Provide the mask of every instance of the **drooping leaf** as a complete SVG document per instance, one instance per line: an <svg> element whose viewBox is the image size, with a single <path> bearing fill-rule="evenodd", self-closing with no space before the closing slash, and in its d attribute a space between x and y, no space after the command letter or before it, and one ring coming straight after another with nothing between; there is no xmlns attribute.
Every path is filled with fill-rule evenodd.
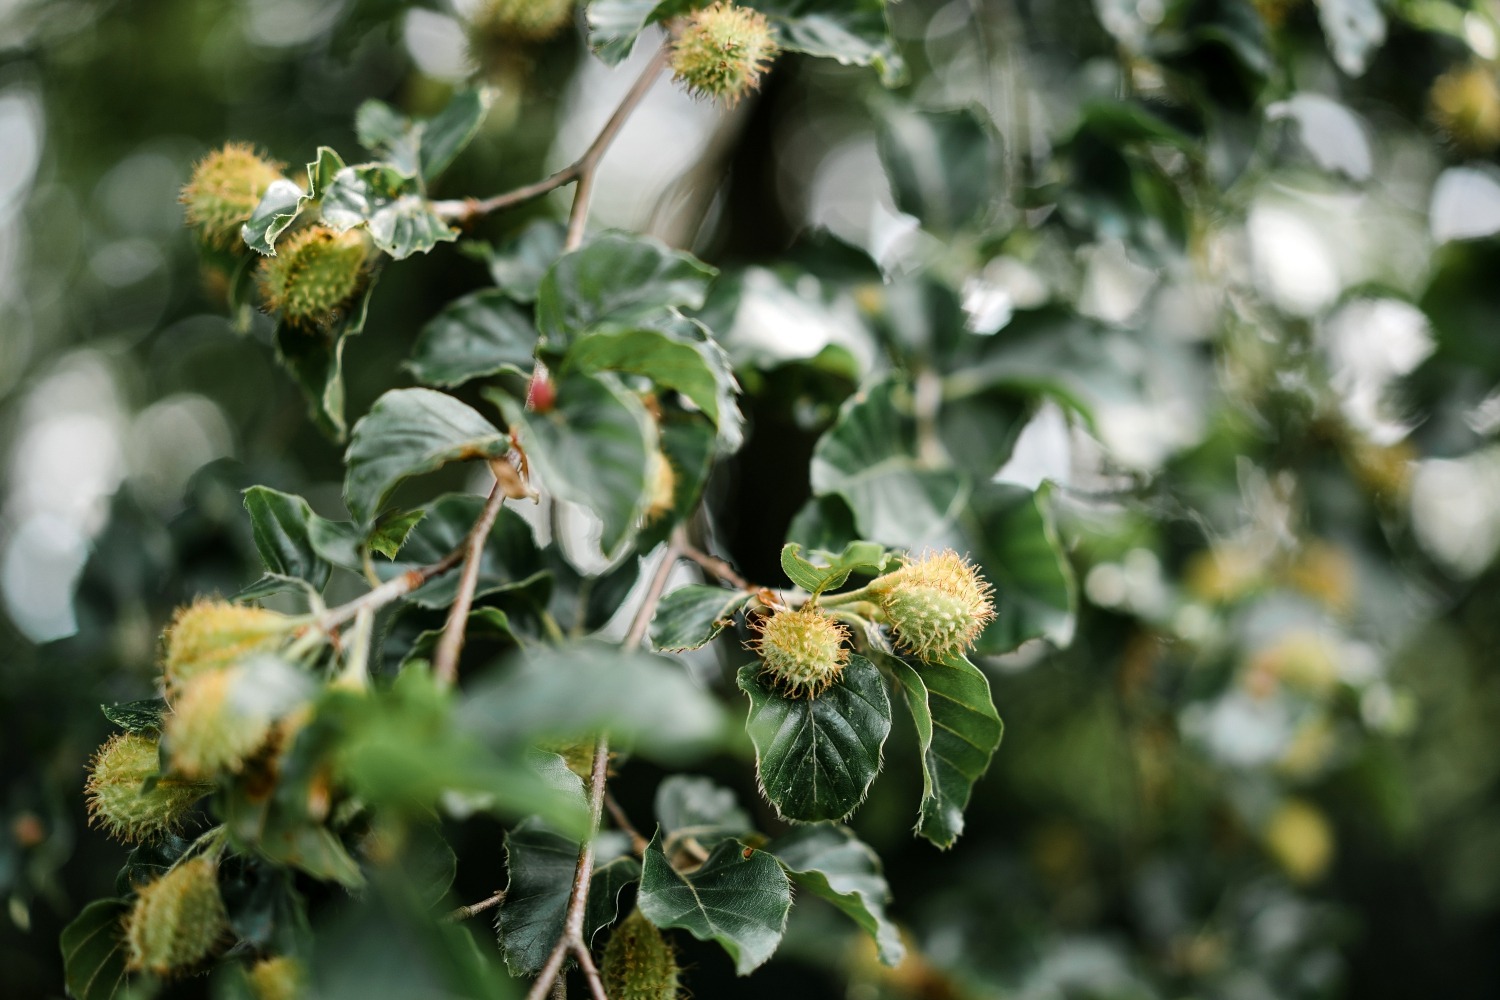
<svg viewBox="0 0 1500 1000"><path fill-rule="evenodd" d="M972 110L924 111L895 108L883 117L878 135L879 149L898 209L916 217L928 230L945 236L969 224L982 225L987 209L998 192L1002 170L997 140L992 131Z"/></svg>
<svg viewBox="0 0 1500 1000"><path fill-rule="evenodd" d="M430 182L451 164L476 135L494 100L495 92L492 88L482 87L459 91L438 115L423 123L419 146L420 175Z"/></svg>
<svg viewBox="0 0 1500 1000"><path fill-rule="evenodd" d="M898 929L885 913L890 894L878 855L845 827L819 824L795 828L773 839L764 849L776 857L798 885L831 903L847 915L875 939L880 960L888 966L898 966L905 952Z"/></svg>
<svg viewBox="0 0 1500 1000"><path fill-rule="evenodd" d="M676 307L697 308L703 304L707 288L718 271L684 252L671 250L655 239L610 233L559 259L541 280L537 300L537 324L548 350L564 352L577 334L601 324L628 326L655 318Z"/></svg>
<svg viewBox="0 0 1500 1000"><path fill-rule="evenodd" d="M530 303L536 300L541 280L563 252L566 228L554 220L542 219L531 222L516 235L496 248L482 242L469 242L461 245L461 251L486 263L492 279L499 290L516 302Z"/></svg>
<svg viewBox="0 0 1500 1000"><path fill-rule="evenodd" d="M733 617L752 596L748 593L714 586L686 585L666 595L661 601L652 622L651 633L652 642L658 649L675 652L699 648L711 641L732 622Z"/></svg>
<svg viewBox="0 0 1500 1000"><path fill-rule="evenodd" d="M885 572L894 559L885 546L872 542L855 541L849 544L839 553L813 550L804 558L800 544L789 542L782 548L780 559L782 569L795 585L816 596L827 590L835 590L844 585L853 572L874 576Z"/></svg>
<svg viewBox="0 0 1500 1000"><path fill-rule="evenodd" d="M372 275L355 301L319 326L309 328L282 321L278 322L274 335L277 359L292 375L308 402L310 414L317 425L334 440L343 441L347 429L345 418L345 389L342 372L342 359L346 341L363 331L377 273Z"/></svg>
<svg viewBox="0 0 1500 1000"><path fill-rule="evenodd" d="M853 653L837 681L816 698L786 698L761 679L759 663L746 664L738 673L738 686L751 699L746 728L756 749L758 778L763 792L782 818L795 821L841 820L858 808L882 765L881 752L891 724L891 708L879 670L863 656Z"/></svg>
<svg viewBox="0 0 1500 1000"><path fill-rule="evenodd" d="M509 880L496 925L507 966L515 976L536 975L561 934L580 849L578 841L555 832L535 819L526 819L506 834L505 840ZM603 834L595 842L595 863L585 906L584 930L586 941L615 918L617 893L627 884L639 878L639 865L634 858L622 855L620 848L628 849L628 840L622 846Z"/></svg>
<svg viewBox="0 0 1500 1000"><path fill-rule="evenodd" d="M660 832L656 834L644 855L637 905L641 913L656 927L685 929L700 940L718 942L735 962L736 971L744 976L769 959L780 943L791 904L790 882L785 872L772 856L729 839L718 844L699 868L686 875L674 870L663 852Z"/></svg>
<svg viewBox="0 0 1500 1000"><path fill-rule="evenodd" d="M556 380L556 405L546 413L528 410L512 398L494 392L486 395L501 408L512 431L518 436L534 475L552 496L585 506L599 518L602 528L600 543L607 556L618 552L638 526L649 503L648 459L656 444L656 427L636 395L625 390L610 376L589 376L574 372Z"/></svg>
<svg viewBox="0 0 1500 1000"><path fill-rule="evenodd" d="M708 340L688 341L656 328L611 328L583 334L573 342L564 359L565 367L589 373L604 371L629 372L646 376L659 386L679 392L704 412L726 438L726 450L734 450L740 444L742 418L734 402L737 386L729 359Z"/></svg>
<svg viewBox="0 0 1500 1000"><path fill-rule="evenodd" d="M322 217L325 224L341 232L364 224L376 246L397 261L419 252L428 252L439 243L457 240L458 233L434 211L414 180L391 164L378 162L346 167L338 172L323 198Z"/></svg>
<svg viewBox="0 0 1500 1000"><path fill-rule="evenodd" d="M423 327L407 366L423 384L449 387L461 384L471 379L509 371L522 376L530 372L536 345L536 332L530 317L512 302L506 293L497 289L485 289L459 298L451 302Z"/></svg>
<svg viewBox="0 0 1500 1000"><path fill-rule="evenodd" d="M252 536L265 568L269 573L304 580L316 590L321 590L328 580L332 568L317 552L309 535L309 525L316 516L304 498L261 486L253 486L243 491L243 501L251 520Z"/></svg>
<svg viewBox="0 0 1500 1000"><path fill-rule="evenodd" d="M665 657L643 653L622 653L617 647L587 642L539 650L517 658L504 670L473 680L455 714L455 724L489 746L502 749L534 745L538 741L588 739L603 730L647 757L678 762L715 746L725 736L727 721L724 711L710 694L693 683L681 665Z"/></svg>
<svg viewBox="0 0 1500 1000"><path fill-rule="evenodd" d="M396 389L383 394L355 427L346 456L345 501L358 522L369 526L389 495L403 479L435 470L450 462L502 456L509 446L505 435L467 405L446 394L426 389Z"/></svg>
<svg viewBox="0 0 1500 1000"><path fill-rule="evenodd" d="M918 832L939 847L949 848L963 831L965 810L974 784L983 776L1003 734L1003 725L992 702L988 681L984 674L964 657L952 657L943 662L922 664L919 669L892 655L883 658L900 683L915 725L922 754L924 789L919 815Z"/></svg>
<svg viewBox="0 0 1500 1000"><path fill-rule="evenodd" d="M1045 638L1062 648L1071 643L1076 623L1077 586L1050 512L1048 487L1035 491L1014 484L987 483L975 490L961 520L970 551L995 589L996 620L988 626L976 645L982 653L1005 653L1032 638Z"/></svg>
<svg viewBox="0 0 1500 1000"><path fill-rule="evenodd" d="M125 916L132 906L127 899L101 899L90 903L61 933L60 940L64 969L64 978L69 995L76 1000L109 1000L116 995L126 979L126 959L123 933Z"/></svg>
<svg viewBox="0 0 1500 1000"><path fill-rule="evenodd" d="M131 702L100 706L102 712L108 721L130 733L147 734L160 732L163 716L167 709L166 701L160 698L151 698Z"/></svg>
<svg viewBox="0 0 1500 1000"><path fill-rule="evenodd" d="M704 847L711 847L723 839L743 837L754 831L754 825L749 815L740 805L734 792L705 778L685 775L670 775L659 786L654 800L656 817L665 836L665 845L670 846L689 838Z"/></svg>

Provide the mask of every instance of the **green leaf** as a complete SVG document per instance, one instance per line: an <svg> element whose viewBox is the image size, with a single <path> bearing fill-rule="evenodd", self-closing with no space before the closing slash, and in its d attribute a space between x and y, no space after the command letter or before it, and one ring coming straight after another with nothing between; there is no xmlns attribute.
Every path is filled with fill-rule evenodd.
<svg viewBox="0 0 1500 1000"><path fill-rule="evenodd" d="M358 523L369 526L395 487L406 478L430 472L450 462L502 456L508 448L507 437L472 408L450 396L430 389L396 389L383 394L355 426L346 456L345 501Z"/></svg>
<svg viewBox="0 0 1500 1000"><path fill-rule="evenodd" d="M308 400L310 414L317 425L334 440L342 441L346 431L345 415L345 390L342 373L342 358L346 340L362 332L375 285L375 275L371 275L358 299L348 309L334 315L332 320L313 330L279 321L274 334L277 360L290 372Z"/></svg>
<svg viewBox="0 0 1500 1000"><path fill-rule="evenodd" d="M729 839L719 844L699 868L685 875L674 870L662 851L660 833L656 834L644 855L637 905L642 914L656 927L685 929L700 940L718 942L733 959L738 973L744 976L768 960L779 946L791 904L791 889L787 875L772 856Z"/></svg>
<svg viewBox="0 0 1500 1000"><path fill-rule="evenodd" d="M460 246L461 251L486 263L492 279L499 290L516 302L530 303L536 300L542 278L563 253L566 229L561 223L548 219L534 220L497 249L484 242L469 242Z"/></svg>
<svg viewBox="0 0 1500 1000"><path fill-rule="evenodd" d="M942 849L951 846L964 829L964 811L975 783L983 776L1003 734L1003 725L993 704L987 677L964 657L953 657L941 663L925 663L916 668L896 656L881 656L901 684L906 701L913 718L922 755L924 785L917 832Z"/></svg>
<svg viewBox="0 0 1500 1000"><path fill-rule="evenodd" d="M551 496L582 505L592 511L602 523L601 546L607 556L619 553L639 525L649 503L648 458L656 446L656 426L638 398L608 376L589 376L574 372L556 381L556 405L546 413L528 410L512 398L490 391L485 395L499 406L525 452L532 472Z"/></svg>
<svg viewBox="0 0 1500 1000"><path fill-rule="evenodd" d="M884 912L891 895L877 854L845 827L818 824L795 828L772 840L764 849L776 857L798 885L831 903L847 915L875 939L881 963L893 967L900 963L905 953L898 928Z"/></svg>
<svg viewBox="0 0 1500 1000"><path fill-rule="evenodd" d="M166 702L159 697L100 706L101 711L108 721L130 733L143 734L160 732L162 719L167 710Z"/></svg>
<svg viewBox="0 0 1500 1000"><path fill-rule="evenodd" d="M242 238L247 245L262 255L275 255L274 245L282 234L289 228L307 204L322 197L336 172L344 167L343 161L335 151L328 147L319 147L316 160L306 165L308 183L306 191L292 181L284 178L274 181L268 188L242 229Z"/></svg>
<svg viewBox="0 0 1500 1000"><path fill-rule="evenodd" d="M739 387L733 375L732 364L722 350L705 337L694 341L680 338L659 329L643 328L613 328L585 334L572 343L564 359L565 367L589 373L604 371L628 372L646 376L659 386L679 392L705 413L719 431L726 451L736 450L741 443L743 418L734 400Z"/></svg>
<svg viewBox="0 0 1500 1000"><path fill-rule="evenodd" d="M626 326L657 318L677 307L697 308L703 305L708 286L718 271L686 253L672 250L655 239L608 233L558 260L540 282L537 301L537 325L548 348L559 353L567 349L572 336L604 323Z"/></svg>
<svg viewBox="0 0 1500 1000"><path fill-rule="evenodd" d="M448 167L477 134L494 100L495 91L488 87L459 91L438 115L423 124L420 137L420 173L429 182Z"/></svg>
<svg viewBox="0 0 1500 1000"><path fill-rule="evenodd" d="M384 556L388 559L394 559L415 527L426 516L426 510L417 510L393 514L382 518L369 536L368 543L370 550Z"/></svg>
<svg viewBox="0 0 1500 1000"><path fill-rule="evenodd" d="M873 542L856 541L850 543L839 553L816 550L809 552L811 560L801 555L802 546L791 541L782 547L780 559L782 569L795 585L816 596L828 590L835 590L843 585L852 573L875 576L885 572L895 558L884 546Z"/></svg>
<svg viewBox="0 0 1500 1000"><path fill-rule="evenodd" d="M243 491L243 503L250 517L253 540L265 568L271 574L303 580L319 591L326 585L331 571L330 565L317 553L309 534L309 525L316 516L304 498L261 486L253 486Z"/></svg>
<svg viewBox="0 0 1500 1000"><path fill-rule="evenodd" d="M968 485L957 471L925 468L916 460L915 423L902 412L909 404L904 387L892 377L851 398L841 409L837 422L816 444L811 466L811 481L814 493L840 495L854 514L860 537L907 549L920 548L946 537L968 497Z"/></svg>
<svg viewBox="0 0 1500 1000"><path fill-rule="evenodd" d="M679 761L716 746L727 733L727 714L710 693L695 685L679 662L652 654L623 652L611 645L587 642L543 649L514 659L508 669L473 680L455 714L456 726L498 749L532 746L541 741L586 739L605 731L616 741L657 760Z"/></svg>
<svg viewBox="0 0 1500 1000"><path fill-rule="evenodd" d="M710 847L727 838L739 838L754 832L754 824L747 812L741 807L734 792L705 778L683 775L670 775L658 787L654 802L656 817L666 835L666 846L670 847L688 838L705 847Z"/></svg>
<svg viewBox="0 0 1500 1000"><path fill-rule="evenodd" d="M534 543L531 528L521 516L510 508L502 508L481 552L475 598L510 591L532 592L548 586L547 562ZM376 574L388 580L409 570L438 561L461 544L480 515L485 498L470 494L447 494L425 507L426 516L411 532L397 562L376 565ZM458 584L456 574L447 574L434 579L410 595L411 602L423 608L444 608L453 602ZM537 594L545 602L545 588Z"/></svg>
<svg viewBox="0 0 1500 1000"><path fill-rule="evenodd" d="M659 650L676 652L699 648L711 641L726 627L731 624L734 616L752 596L746 592L702 585L686 585L666 595L660 602L651 625L651 640Z"/></svg>
<svg viewBox="0 0 1500 1000"><path fill-rule="evenodd" d="M490 607L480 607L472 610L467 617L466 636L471 642L480 637L500 638L517 645L522 641L513 628L510 617L501 609ZM410 648L404 654L401 661L403 667L413 661L430 659L445 629L435 628L419 632L412 641Z"/></svg>
<svg viewBox="0 0 1500 1000"><path fill-rule="evenodd" d="M876 69L884 86L896 86L906 79L906 69L891 37L885 0L751 0L747 5L760 10L768 16L783 50L832 59L844 65L870 66Z"/></svg>
<svg viewBox="0 0 1500 1000"><path fill-rule="evenodd" d="M509 877L505 899L500 909L497 926L506 964L514 976L533 976L539 971L562 932L580 848L578 841L555 832L534 818L527 818L506 834L505 844ZM596 843L596 857L585 910L584 932L586 941L615 918L618 892L627 884L639 878L639 865L634 858L620 856L619 845L611 845L609 835L601 835Z"/></svg>
<svg viewBox="0 0 1500 1000"><path fill-rule="evenodd" d="M1002 170L998 141L990 127L972 110L918 111L896 106L883 117L877 136L879 149L898 209L916 217L930 231L943 236L970 225L981 226L1000 185Z"/></svg>
<svg viewBox="0 0 1500 1000"><path fill-rule="evenodd" d="M126 977L125 943L123 937L124 919L132 904L126 899L101 899L91 903L61 932L60 941L67 991L74 1000L109 1000L117 994Z"/></svg>
<svg viewBox="0 0 1500 1000"><path fill-rule="evenodd" d="M961 521L983 575L995 586L996 620L987 627L976 646L980 652L997 654L1011 651L1029 639L1045 638L1062 648L1070 644L1076 627L1077 584L1055 527L1048 500L1051 492L1047 486L1035 492L1016 484L988 483L975 490Z"/></svg>
<svg viewBox="0 0 1500 1000"><path fill-rule="evenodd" d="M389 163L378 162L346 167L338 171L323 198L322 215L324 223L341 232L364 224L375 244L394 259L401 260L417 252L428 252L440 242L457 240L458 233L436 214L414 180Z"/></svg>
<svg viewBox="0 0 1500 1000"><path fill-rule="evenodd" d="M418 153L419 134L414 132L411 120L381 100L370 99L361 104L356 112L354 121L356 137L360 144L374 155L386 161L406 176L414 176L419 172Z"/></svg>
<svg viewBox="0 0 1500 1000"><path fill-rule="evenodd" d="M485 289L453 300L424 326L414 346L413 355L406 365L420 381L427 385L456 386L471 379L506 372L525 375L531 371L537 336L531 318L499 289Z"/></svg>
<svg viewBox="0 0 1500 1000"><path fill-rule="evenodd" d="M693 6L690 0L591 0L586 9L589 44L597 56L608 65L617 65L629 55L638 36L647 26L670 16L687 11Z"/></svg>
<svg viewBox="0 0 1500 1000"><path fill-rule="evenodd" d="M882 765L881 752L891 724L891 708L880 672L864 656L852 654L839 679L816 699L788 699L762 681L760 663L747 664L738 671L738 685L751 699L746 729L756 747L758 776L763 792L782 818L802 822L843 819L859 806Z"/></svg>
<svg viewBox="0 0 1500 1000"><path fill-rule="evenodd" d="M1387 30L1386 20L1376 0L1318 0L1319 17L1330 52L1341 69L1352 78L1363 74L1375 52L1385 41Z"/></svg>

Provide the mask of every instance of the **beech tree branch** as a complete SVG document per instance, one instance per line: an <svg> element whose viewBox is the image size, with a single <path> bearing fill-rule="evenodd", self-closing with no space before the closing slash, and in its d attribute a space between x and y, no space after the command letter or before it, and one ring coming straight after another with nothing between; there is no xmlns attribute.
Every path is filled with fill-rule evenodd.
<svg viewBox="0 0 1500 1000"><path fill-rule="evenodd" d="M447 922L461 922L502 904L506 896L505 890L499 890L492 895L479 902L455 908L444 917Z"/></svg>

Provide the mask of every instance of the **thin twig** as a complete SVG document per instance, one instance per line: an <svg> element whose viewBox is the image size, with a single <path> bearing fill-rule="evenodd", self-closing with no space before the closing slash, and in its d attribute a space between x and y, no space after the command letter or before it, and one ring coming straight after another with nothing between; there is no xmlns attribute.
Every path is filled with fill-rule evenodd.
<svg viewBox="0 0 1500 1000"><path fill-rule="evenodd" d="M681 554L698 565L711 575L739 589L751 592L758 592L761 588L750 582L736 572L728 562L711 555L691 545L686 545Z"/></svg>
<svg viewBox="0 0 1500 1000"><path fill-rule="evenodd" d="M605 791L605 805L617 827L630 837L633 854L642 855L649 843L631 822L611 792Z"/></svg>
<svg viewBox="0 0 1500 1000"><path fill-rule="evenodd" d="M478 519L467 537L464 548L463 565L457 592L435 652L433 662L434 676L441 685L450 686L456 682L459 656L465 639L467 620L477 586L483 551L500 509L508 495L504 478L498 476Z"/></svg>
<svg viewBox="0 0 1500 1000"><path fill-rule="evenodd" d="M561 970L563 963L570 952L577 958L596 1000L608 1000L593 964L584 935L584 920L594 858L593 838L602 818L609 764L608 737L600 736L596 742L589 784L590 825L588 834L580 848L562 932L527 995L526 1000L544 1000ZM627 652L636 649L644 637L672 570L683 551L686 533L679 527L674 533L648 587L641 604L621 645Z"/></svg>
<svg viewBox="0 0 1500 1000"><path fill-rule="evenodd" d="M449 922L461 922L502 904L506 896L505 890L500 890L484 900L465 906L460 906L449 912L444 919Z"/></svg>

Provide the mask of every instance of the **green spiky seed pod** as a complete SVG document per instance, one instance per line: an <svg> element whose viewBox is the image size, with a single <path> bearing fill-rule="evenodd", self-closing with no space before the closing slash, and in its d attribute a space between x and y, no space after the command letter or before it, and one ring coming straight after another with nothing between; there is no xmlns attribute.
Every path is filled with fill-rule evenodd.
<svg viewBox="0 0 1500 1000"><path fill-rule="evenodd" d="M180 863L160 878L142 888L125 922L127 969L167 976L192 969L213 953L226 936L228 919L218 888L215 862L200 855Z"/></svg>
<svg viewBox="0 0 1500 1000"><path fill-rule="evenodd" d="M255 1000L295 1000L306 995L306 977L304 968L297 960L287 956L275 956L257 961L245 974Z"/></svg>
<svg viewBox="0 0 1500 1000"><path fill-rule="evenodd" d="M280 178L282 165L262 158L250 144L230 143L208 155L195 166L188 184L183 187L179 200L186 208L186 223L198 231L200 238L206 245L223 249L243 248L240 231L272 182Z"/></svg>
<svg viewBox="0 0 1500 1000"><path fill-rule="evenodd" d="M721 2L692 13L673 46L671 63L675 79L685 85L693 94L720 100L731 106L756 89L779 50L766 17L756 10Z"/></svg>
<svg viewBox="0 0 1500 1000"><path fill-rule="evenodd" d="M1459 146L1471 152L1488 153L1500 145L1500 82L1494 69L1480 64L1452 68L1433 83L1429 96L1430 113L1437 125Z"/></svg>
<svg viewBox="0 0 1500 1000"><path fill-rule="evenodd" d="M798 698L804 697L815 698L840 676L848 660L849 652L845 645L849 635L848 629L814 606L807 606L797 610L780 610L760 624L760 635L750 644L763 659L767 673L776 687L787 697Z"/></svg>
<svg viewBox="0 0 1500 1000"><path fill-rule="evenodd" d="M220 601L200 601L179 609L164 635L165 645L163 664L165 686L170 694L177 691L194 675L228 666L256 652L267 652L276 649L296 625L294 621L276 612Z"/></svg>
<svg viewBox="0 0 1500 1000"><path fill-rule="evenodd" d="M576 0L484 0L469 20L470 50L508 43L534 43L552 38L571 22Z"/></svg>
<svg viewBox="0 0 1500 1000"><path fill-rule="evenodd" d="M235 697L235 687L242 682L242 671L236 666L195 675L183 685L164 724L172 769L188 777L209 778L222 771L239 772L248 758L265 745L271 734L274 720L268 713L245 709Z"/></svg>
<svg viewBox="0 0 1500 1000"><path fill-rule="evenodd" d="M995 615L992 597L993 589L970 562L951 550L945 550L907 564L900 569L873 582L868 589L880 596L880 605L890 625L897 650L927 661L939 661L967 650Z"/></svg>
<svg viewBox="0 0 1500 1000"><path fill-rule="evenodd" d="M262 259L257 271L257 283L265 306L293 326L315 327L324 323L350 305L367 281L370 249L363 231L353 229L340 233L322 225L314 225L297 233L278 244L275 256Z"/></svg>
<svg viewBox="0 0 1500 1000"><path fill-rule="evenodd" d="M211 785L170 776L160 777L149 790L142 791L146 780L159 774L159 749L157 740L133 733L119 733L109 740L95 753L85 787L90 823L101 827L119 840L134 843L177 830L195 802L213 789Z"/></svg>
<svg viewBox="0 0 1500 1000"><path fill-rule="evenodd" d="M674 1000L679 994L679 970L674 949L658 929L636 909L618 925L611 935L605 950L601 972L606 995L613 1000Z"/></svg>

